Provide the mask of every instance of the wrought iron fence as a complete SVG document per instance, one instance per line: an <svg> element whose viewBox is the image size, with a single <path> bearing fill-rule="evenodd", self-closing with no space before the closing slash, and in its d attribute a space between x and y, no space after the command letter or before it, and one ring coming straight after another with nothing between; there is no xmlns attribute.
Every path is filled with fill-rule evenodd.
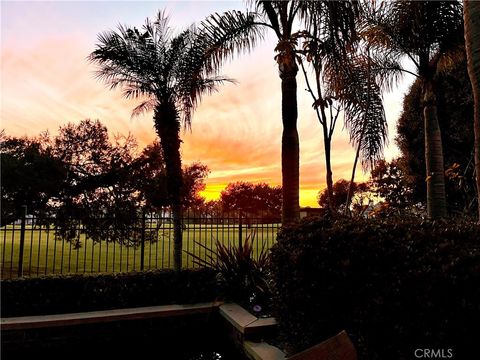
<svg viewBox="0 0 480 360"><path fill-rule="evenodd" d="M90 273L109 273L173 268L173 222L168 213L155 214L151 213L144 213L131 219L126 224L110 219L100 217L80 220L70 218L64 222L59 222L58 218L38 218L24 214L17 221L0 227L1 255L1 278L5 279L23 276L32 277L49 274ZM263 248L270 248L275 241L280 222L279 218L268 216L249 217L241 214L226 214L222 216L188 213L183 220L183 244L182 265L185 269L198 267L194 257L205 258L209 255L207 249L215 250L217 241L230 246L237 245L249 237L253 244L254 256L258 256Z"/></svg>

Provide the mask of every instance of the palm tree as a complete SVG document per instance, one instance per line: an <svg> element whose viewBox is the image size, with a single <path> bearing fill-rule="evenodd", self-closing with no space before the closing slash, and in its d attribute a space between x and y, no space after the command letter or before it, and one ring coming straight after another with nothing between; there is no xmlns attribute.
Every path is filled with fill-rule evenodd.
<svg viewBox="0 0 480 360"><path fill-rule="evenodd" d="M380 10L376 12L376 16L369 19L370 27L367 33L372 49L386 51L382 56L386 58L390 65L382 69L395 75L408 71L402 67L401 61L406 57L413 63L416 69L415 76L422 80L422 91L425 139L426 178L427 186L427 213L430 218L444 217L447 213L445 191L443 154L441 133L438 121L437 110L437 97L436 74L448 68L462 53L461 47L463 35L463 28L461 4L456 1L401 1L385 2Z"/></svg>
<svg viewBox="0 0 480 360"><path fill-rule="evenodd" d="M464 20L465 40L467 59L469 77L471 82L474 101L474 124L475 146L475 166L477 193L478 219L480 224L480 20L480 2L468 0L464 0Z"/></svg>
<svg viewBox="0 0 480 360"><path fill-rule="evenodd" d="M204 93L209 93L215 90L217 84L231 80L216 76L205 57L206 51L211 45L192 27L174 36L168 25L168 19L163 12L159 12L155 21L146 20L145 24L141 29L119 26L117 31L110 31L99 34L96 49L89 56L90 62L98 65L97 78L107 84L110 89L122 87L124 97L141 99L141 103L133 110L132 116L153 110L154 126L159 137L164 158L167 178L167 188L172 212L174 232L174 268L181 270L182 238L182 223L183 213L181 197L183 185L180 149L181 142L180 131L182 123L186 127L190 126L192 114Z"/></svg>
<svg viewBox="0 0 480 360"><path fill-rule="evenodd" d="M329 209L334 211L333 196L333 176L331 164L331 145L335 128L340 112L344 111L345 126L350 134L350 140L356 149L356 154L352 174L351 184L353 184L356 166L360 158L364 169L373 167L376 161L382 158L383 148L387 138L387 124L380 89L370 73L370 62L368 57L361 54L350 54L341 61L342 68L329 69L329 64L319 59L322 55L307 53L307 59L310 59L315 75L315 89L310 84L309 77L302 60L300 64L306 81L307 89L314 101L313 106L323 131L323 139L325 154L327 191ZM348 209L350 197L348 197L346 205Z"/></svg>
<svg viewBox="0 0 480 360"><path fill-rule="evenodd" d="M387 130L387 122L384 109L381 89L377 82L372 74L375 70L374 66L378 66L378 64L374 64L370 55L369 47L367 43L365 54L358 55L353 62L347 68L347 78L344 84L344 89L348 90L343 100L345 104L346 112L346 124L350 134L350 140L356 149L345 207L345 212L348 213L351 199L353 195L353 191L355 176L358 160L361 160L363 170L368 168L373 169L377 161L383 157L383 149L388 137Z"/></svg>
<svg viewBox="0 0 480 360"><path fill-rule="evenodd" d="M344 113L345 125L350 134L350 141L356 148L356 155L352 173L351 185L353 184L355 171L358 160L362 159L363 168L372 167L376 161L382 157L384 144L387 138L387 126L380 88L371 74L372 60L366 43L361 38L361 23L358 18L354 25L356 31L352 32L352 36L340 39L334 34L322 32L319 27L322 23L318 18L319 14L312 12L310 27L301 36L303 43L301 52L303 56L298 58L306 81L307 89L314 101L313 106L323 131L323 139L325 154L327 191L330 209L334 211L333 200L333 177L331 163L331 146L334 131L341 109ZM305 68L303 58L312 66L315 83L313 88L310 84L309 77ZM361 14L370 8L367 3L361 8L357 8L357 14ZM346 208L350 203L348 198ZM322 14L325 18L328 14Z"/></svg>
<svg viewBox="0 0 480 360"><path fill-rule="evenodd" d="M281 102L283 130L282 135L282 186L283 192L282 223L286 225L297 222L299 218L299 141L297 127L298 110L297 105L297 79L298 67L296 59L297 53L297 41L299 31L294 31L294 26L297 21L307 27L312 19L312 14L317 14L318 20L322 22L318 27L322 32L329 33L334 37L349 36L353 27L353 19L355 11L354 1L294 1L254 1L256 11L245 14L238 11L227 12L221 15L215 14L202 23L204 31L213 39L217 38L222 39L222 45L217 48L215 52L217 62L233 56L236 49L252 46L252 41L239 41L230 35L237 33L239 28L246 32L251 30L250 39L254 39L259 33L254 34L253 29L258 28L267 28L273 31L277 37L278 42L275 49L281 85L282 98ZM249 24L242 20L249 19Z"/></svg>

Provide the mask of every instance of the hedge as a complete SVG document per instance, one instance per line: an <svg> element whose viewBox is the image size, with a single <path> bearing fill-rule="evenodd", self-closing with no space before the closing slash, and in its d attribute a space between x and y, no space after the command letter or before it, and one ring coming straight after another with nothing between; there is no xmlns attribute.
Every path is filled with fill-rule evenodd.
<svg viewBox="0 0 480 360"><path fill-rule="evenodd" d="M178 272L171 270L158 270L145 272L92 275L53 275L36 278L21 278L9 280L2 280L0 284L1 288L2 317L50 314L113 309L118 308L163 305L178 303L190 303L214 301L219 295L214 271L207 270L185 270Z"/></svg>
<svg viewBox="0 0 480 360"><path fill-rule="evenodd" d="M480 226L464 221L423 221L419 219L356 219L327 217L321 219L309 220L295 227L288 228L279 233L277 244L272 248L272 274L274 285L274 310L286 350L292 354L320 342L344 329L348 332L356 346L360 359L413 359L415 349L444 349L444 355L451 349L454 359L473 358L471 352L479 355L478 340L480 336Z"/></svg>

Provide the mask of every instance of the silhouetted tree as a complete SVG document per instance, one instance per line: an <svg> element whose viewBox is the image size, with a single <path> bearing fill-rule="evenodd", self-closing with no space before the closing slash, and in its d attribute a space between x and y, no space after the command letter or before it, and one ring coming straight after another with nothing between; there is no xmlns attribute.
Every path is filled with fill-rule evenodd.
<svg viewBox="0 0 480 360"><path fill-rule="evenodd" d="M129 166L134 158L137 146L136 140L131 135L114 137L111 141L107 128L98 120L86 119L77 124L71 123L59 127L58 134L51 141L50 147L52 155L63 164L67 175L66 184L62 196L66 199L71 199L91 190L102 188L106 189L113 185L118 183L120 178L127 177L130 170Z"/></svg>
<svg viewBox="0 0 480 360"><path fill-rule="evenodd" d="M168 18L160 11L153 23L148 18L142 29L119 26L117 31L109 31L99 35L96 50L89 55L90 61L98 65L97 77L112 88L122 87L125 98L138 98L145 100L133 110L133 115L153 110L155 127L163 150L167 180L166 184L173 216L174 236L174 268L181 270L182 250L182 225L183 211L182 200L183 184L180 148L180 133L181 122L188 127L192 118L192 114L198 103L202 94L214 91L217 84L226 81L226 78L216 76L207 60L207 51L211 46L204 36L199 36L193 27L173 36L168 24Z"/></svg>
<svg viewBox="0 0 480 360"><path fill-rule="evenodd" d="M142 210L157 211L169 204L166 183L165 165L160 145L157 141L148 146L137 156L135 139L131 136L124 137L119 135L111 141L106 127L98 121L84 120L77 124L70 123L59 128L58 135L52 137L47 134L32 138L13 138L2 134L2 222L17 220L21 205L27 205L29 213L35 215L40 223L44 220L49 226L52 222L56 225L57 235L74 242L76 246L81 246L77 230L79 221L83 226L84 232L95 241L114 241L134 246L135 235L132 231ZM202 201L199 194L204 185L204 180L208 173L208 168L200 163L194 163L184 168L185 185L181 200L185 207Z"/></svg>
<svg viewBox="0 0 480 360"><path fill-rule="evenodd" d="M20 216L21 207L25 205L29 213L45 212L50 199L59 193L64 186L66 172L60 161L53 156L50 150L43 141L42 137L34 138L20 137L22 138L11 137L2 132L0 137L1 201L1 222L2 226L15 220Z"/></svg>
<svg viewBox="0 0 480 360"><path fill-rule="evenodd" d="M160 144L157 140L146 146L136 160L137 164L134 168L132 176L138 189L142 194L146 209L154 211L170 205L167 188L167 179L165 167L165 163L163 157L163 152Z"/></svg>
<svg viewBox="0 0 480 360"><path fill-rule="evenodd" d="M208 176L209 168L205 165L199 162L195 162L190 165L185 167L183 171L184 185L184 197L183 204L186 209L195 209L200 207L205 203L205 198L199 193L207 188L204 179Z"/></svg>
<svg viewBox="0 0 480 360"><path fill-rule="evenodd" d="M335 208L340 208L345 206L350 186L350 182L344 179L340 179L333 184L333 204ZM329 196L327 188L321 191L320 190L317 196L317 199L319 206L326 209L329 208ZM364 183L352 183L353 195L357 192L364 192L368 191L368 185Z"/></svg>
<svg viewBox="0 0 480 360"><path fill-rule="evenodd" d="M353 184L356 164L359 156L363 164L373 166L374 162L382 156L383 147L387 137L386 128L386 122L380 89L375 80L373 66L379 64L372 64L369 52L364 50L363 42L360 42L362 33L354 30L361 30L361 22L357 19L351 36L343 38L322 29L323 23L320 18L329 15L312 12L312 19L307 30L299 35L303 40L302 51L298 51L304 56L298 58L307 84L307 89L314 101L313 106L323 131L323 140L325 156L327 193L333 197L333 176L331 162L331 147L333 135L340 111L344 111L345 125L350 134L350 139L357 151L351 183ZM304 63L303 58L312 66L314 82L312 86ZM333 198L329 205L333 211ZM361 13L367 9L362 9Z"/></svg>
<svg viewBox="0 0 480 360"><path fill-rule="evenodd" d="M409 183L407 175L403 172L400 159L393 159L392 161L388 162L384 160L379 161L371 172L370 183L370 190L383 199L388 203L390 207L402 209L412 204L412 184Z"/></svg>
<svg viewBox="0 0 480 360"><path fill-rule="evenodd" d="M472 122L467 120L473 118L473 103L471 90L469 83L465 60L461 60L447 72L440 74L436 77L439 90L437 97L438 111L438 120L442 131L442 141L444 152L444 162L447 169L456 164L460 165L458 169L462 178L462 184L463 190L458 187L458 183L452 177L448 177L445 185L449 211L454 212L471 213L473 209L471 202L474 191L473 161L474 141ZM420 202L424 203L426 198L425 180L426 176L425 170L424 135L422 107L422 88L421 81L417 80L412 85L404 98L402 112L398 120L396 141L401 153L401 161L398 165L406 176L406 180L412 187L412 201L416 203Z"/></svg>
<svg viewBox="0 0 480 360"><path fill-rule="evenodd" d="M282 183L283 195L282 224L296 223L299 219L299 144L297 126L297 83L296 79L298 68L296 60L298 31L304 30L307 25L314 19L313 14L317 15L315 19L322 23L318 27L319 31L330 34L336 39L349 36L353 27L354 1L296 1L254 1L256 11L245 14L238 11L230 11L221 15L215 14L203 22L202 26L212 39L218 39L218 46L215 52L217 61L232 57L238 49L251 48L262 34L258 29L269 28L274 32L278 40L275 50L281 84L282 98L282 122L283 126L282 141ZM299 23L304 27L295 32L294 27Z"/></svg>
<svg viewBox="0 0 480 360"><path fill-rule="evenodd" d="M394 74L405 71L400 62L406 57L416 66L416 75L422 83L422 102L425 133L425 145L427 196L427 213L430 218L438 218L446 215L446 202L443 153L441 132L439 127L437 106L438 88L436 81L436 75L450 66L458 59L463 41L463 27L461 3L454 1L394 1L384 3L382 8L369 19L370 27L368 31L370 44L373 49L386 51L383 55L392 63L386 70Z"/></svg>
<svg viewBox="0 0 480 360"><path fill-rule="evenodd" d="M277 216L281 213L282 203L282 190L280 186L273 187L265 183L253 184L254 183L240 181L240 182L229 183L223 191L221 192L220 199L221 204L224 211L236 211L255 216L260 214L272 216Z"/></svg>
<svg viewBox="0 0 480 360"><path fill-rule="evenodd" d="M201 217L220 219L224 217L221 201L219 200L206 200L204 198L202 202L196 202L191 208L195 213L194 217L200 216Z"/></svg>
<svg viewBox="0 0 480 360"><path fill-rule="evenodd" d="M157 211L169 205L169 200L167 188L167 180L162 148L158 141L154 141L153 143L147 146L132 164L132 172L129 178L135 184L135 188L141 192L142 200L145 201L146 209L153 211ZM182 172L183 183L182 192L182 204L185 209L199 206L204 200L199 193L205 189L205 178L208 176L209 170L207 166L199 162L195 162L191 164L184 166Z"/></svg>
<svg viewBox="0 0 480 360"><path fill-rule="evenodd" d="M139 194L129 176L131 172L137 146L135 139L131 136L110 138L106 127L98 120L93 121L88 119L76 124L72 123L60 127L57 135L49 141L52 154L62 165L66 173L65 183L60 192L50 199L49 214L49 221L53 221L56 225L57 234L62 237L73 242L77 248L81 245L77 230L80 221L87 236L95 241L114 241L126 244L133 245L132 229L139 214L140 199Z"/></svg>

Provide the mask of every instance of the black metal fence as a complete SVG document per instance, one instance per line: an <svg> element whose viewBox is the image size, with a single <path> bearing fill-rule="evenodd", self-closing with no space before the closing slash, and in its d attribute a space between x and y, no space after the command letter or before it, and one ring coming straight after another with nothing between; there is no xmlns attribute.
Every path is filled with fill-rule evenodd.
<svg viewBox="0 0 480 360"><path fill-rule="evenodd" d="M88 273L109 273L173 268L173 222L168 213L156 214L144 213L125 222L102 218L93 218L78 220L70 218L64 222L56 218L38 218L25 214L16 221L0 228L1 254L1 278L5 279L23 276L32 277L49 274ZM262 250L270 248L275 241L280 224L279 219L272 217L249 217L238 214L223 216L214 216L202 214L188 214L183 220L183 246L182 265L185 269L198 267L194 257L205 259L210 255L209 249L215 251L217 241L229 246L237 246L248 237L252 241L254 256L258 256Z"/></svg>

